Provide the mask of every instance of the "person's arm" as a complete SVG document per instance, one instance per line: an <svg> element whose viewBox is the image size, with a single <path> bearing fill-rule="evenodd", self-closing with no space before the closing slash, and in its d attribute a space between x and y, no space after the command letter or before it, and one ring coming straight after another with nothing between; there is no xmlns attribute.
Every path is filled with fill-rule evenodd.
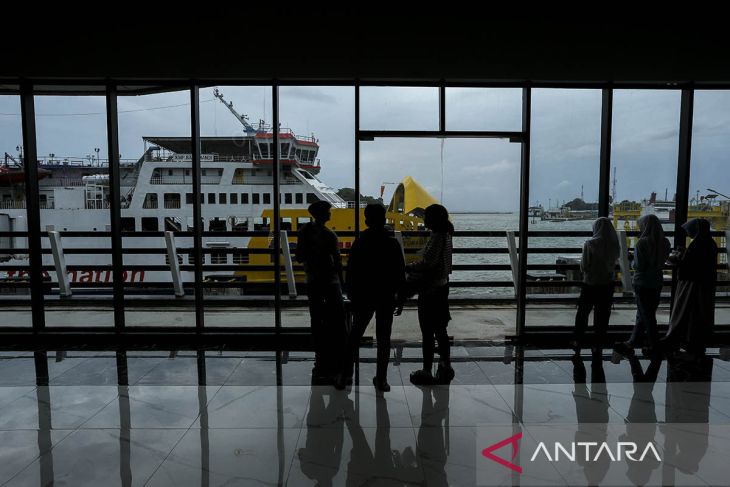
<svg viewBox="0 0 730 487"><path fill-rule="evenodd" d="M297 241L297 246L295 250L295 257L297 262L301 263L305 262L308 251L308 239L306 234L308 228L305 224L298 232Z"/></svg>
<svg viewBox="0 0 730 487"><path fill-rule="evenodd" d="M589 265L590 254L588 242L584 243L582 251L582 255L580 265L580 269L583 274L585 274L589 266Z"/></svg>
<svg viewBox="0 0 730 487"><path fill-rule="evenodd" d="M343 272L342 265L341 256L339 248L339 242L336 234L332 231L333 239L332 245L330 253L332 257L334 267L339 278L340 283L344 286Z"/></svg>
<svg viewBox="0 0 730 487"><path fill-rule="evenodd" d="M360 277L360 243L359 239L356 239L353 244L349 252L346 274L346 291L350 300L356 300L359 293L357 288Z"/></svg>
<svg viewBox="0 0 730 487"><path fill-rule="evenodd" d="M405 270L406 268L404 256L399 243L394 238L393 240L391 253L392 255L391 264L393 269L392 276L396 291L396 307L393 315L400 316L403 310L404 300L402 296L405 290Z"/></svg>
<svg viewBox="0 0 730 487"><path fill-rule="evenodd" d="M412 270L421 272L435 268L439 265L444 245L444 240L443 235L439 235L433 234L425 246L423 255L420 261L409 264L408 268Z"/></svg>

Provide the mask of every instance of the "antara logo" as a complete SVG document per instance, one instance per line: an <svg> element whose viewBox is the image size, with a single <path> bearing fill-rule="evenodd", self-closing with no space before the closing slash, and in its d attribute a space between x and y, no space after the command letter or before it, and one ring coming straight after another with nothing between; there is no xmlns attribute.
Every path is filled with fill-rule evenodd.
<svg viewBox="0 0 730 487"><path fill-rule="evenodd" d="M589 462L596 462L605 457L614 462L619 462L624 460L637 461L643 461L649 454L660 462L661 459L657 450L653 443L649 442L642 448L634 442L617 442L613 448L606 442L571 442L566 445L558 442L554 443L552 449L549 449L545 442L540 442L532 454L529 461L533 462L542 458L550 462L557 462L561 460L574 461L578 458L582 458ZM522 431L482 450L481 455L511 470L521 474L523 470L520 465L513 463L519 450L519 442L523 436ZM499 457L494 452L510 444L512 448L510 461Z"/></svg>
<svg viewBox="0 0 730 487"><path fill-rule="evenodd" d="M548 461L553 462L559 461L561 456L564 456L566 460L575 461L578 454L582 448L583 453L582 457L588 462L596 462L604 456L608 458L613 462L622 462L625 455L626 460L635 461L643 461L649 453L658 461L662 461L653 443L648 442L637 459L634 455L640 450L638 445L633 442L618 442L614 448L612 449L607 442L571 442L569 449L556 441L553 446L553 455L551 456L550 452L544 442L540 442L534 452L530 460L533 461L542 453Z"/></svg>

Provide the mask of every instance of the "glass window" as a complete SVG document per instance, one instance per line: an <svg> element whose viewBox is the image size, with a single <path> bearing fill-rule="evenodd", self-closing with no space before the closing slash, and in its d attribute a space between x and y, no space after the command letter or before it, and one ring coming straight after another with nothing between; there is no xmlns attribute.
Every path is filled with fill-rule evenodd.
<svg viewBox="0 0 730 487"><path fill-rule="evenodd" d="M227 202L227 193L220 193L218 196L219 200L219 204L226 204Z"/></svg>
<svg viewBox="0 0 730 487"><path fill-rule="evenodd" d="M238 204L238 194L236 193L230 193L229 198L230 196L230 204L234 205Z"/></svg>

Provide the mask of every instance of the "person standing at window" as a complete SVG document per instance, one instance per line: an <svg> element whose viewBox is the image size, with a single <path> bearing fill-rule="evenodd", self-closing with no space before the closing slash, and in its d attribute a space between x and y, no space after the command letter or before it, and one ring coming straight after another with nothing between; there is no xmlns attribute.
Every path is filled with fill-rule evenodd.
<svg viewBox="0 0 730 487"><path fill-rule="evenodd" d="M296 260L304 265L306 276L312 335L315 352L314 376L317 382L330 382L339 370L342 362L342 352L346 340L344 307L342 293L342 269L337 234L325 226L331 216L330 212L331 204L325 201L318 201L311 204L308 209L314 220L306 224L299 230L296 251Z"/></svg>
<svg viewBox="0 0 730 487"><path fill-rule="evenodd" d="M638 221L640 237L635 246L635 255L633 264L635 271L632 279L637 307L636 319L630 339L616 346L617 351L625 355L630 355L634 353L634 347L641 346L645 341L644 352L651 357L658 352L658 343L656 314L660 299L663 282L663 268L671 250L671 245L665 236L657 215L651 214L641 217Z"/></svg>
<svg viewBox="0 0 730 487"><path fill-rule="evenodd" d="M390 230L385 227L386 219L386 210L381 204L367 204L364 212L367 228L353 244L348 257L347 276L347 292L352 304L353 324L348 337L343 370L334 385L339 389L343 389L352 382L354 362L361 338L374 314L376 318L377 364L376 375L373 379L374 386L383 393L391 390L387 380L387 371L390 352L390 339L397 294L401 289L405 276L405 265L402 249Z"/></svg>
<svg viewBox="0 0 730 487"><path fill-rule="evenodd" d="M703 357L714 324L715 289L718 248L711 235L711 226L707 219L692 219L683 225L683 229L693 240L685 251L677 250L678 283L668 330L663 340L674 352L681 346L696 359Z"/></svg>
<svg viewBox="0 0 730 487"><path fill-rule="evenodd" d="M593 321L594 335L592 350L594 355L599 354L602 341L605 336L609 322L614 290L614 274L616 262L619 256L619 244L617 234L610 220L604 216L596 220L593 225L593 237L584 243L580 267L583 274L583 283L578 301L578 308L575 319L575 336L572 344L577 356L579 355L583 337L588 324L589 312L594 311Z"/></svg>
<svg viewBox="0 0 730 487"><path fill-rule="evenodd" d="M455 375L450 360L450 346L447 331L448 323L451 319L448 302L449 286L449 276L452 270L452 237L454 230L446 208L438 204L433 204L426 208L424 216L424 225L431 230L431 234L425 246L420 260L406 266L407 284L413 286L418 294L418 319L422 334L423 368L412 373L410 377L411 382L416 385L426 385L436 383L449 383ZM438 342L439 362L436 377L431 374L435 352L434 343ZM399 304L396 314L402 312L402 304Z"/></svg>

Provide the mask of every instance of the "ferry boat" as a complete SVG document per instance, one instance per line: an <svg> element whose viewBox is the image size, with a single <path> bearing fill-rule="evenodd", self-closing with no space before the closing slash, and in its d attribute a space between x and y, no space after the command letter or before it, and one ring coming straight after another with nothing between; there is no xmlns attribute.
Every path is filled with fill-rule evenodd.
<svg viewBox="0 0 730 487"><path fill-rule="evenodd" d="M203 221L203 248L211 251L204 256L204 280L263 283L273 282L273 271L256 270L272 263L272 255L250 250L272 248L273 130L262 121L253 128L216 89L214 94L244 126L243 134L232 137L201 137L201 214ZM138 160L120 162L121 215L125 265L138 269L123 273L124 282L169 283L171 279L168 257L165 253L134 253L134 249L166 248L162 231L184 232L193 230L193 208L191 139L187 137L144 137L144 153ZM84 253L83 249L111 248L109 235L94 237L94 232L108 232L110 191L107 162L89 159L51 157L38 159L41 229L62 231L64 249L81 249L64 255L68 267L83 266L85 270L69 271L70 283L111 283L111 271L102 269L111 265L110 254ZM319 143L314 136L303 137L286 128L279 128L281 229L295 232L309 220L308 205L321 199L332 204L332 219L327 225L336 231L354 232L355 211L364 212L360 204L343 200L334 189L320 179ZM24 183L22 164L31 162L8 156L0 176L0 232L27 231ZM437 201L412 178L406 177L397 187L387 211L387 220L395 231L417 231L423 229L423 209ZM0 237L0 279L16 281L28 278L26 272L11 267L28 266L27 239L22 237ZM178 254L183 282L194 282L194 254ZM401 240L406 248L421 248L426 237L409 237ZM188 234L176 238L176 247L193 248L193 238ZM355 237L340 237L340 246L349 249ZM53 269L53 257L48 253L43 255L43 266ZM236 236L237 232L263 232L264 236ZM45 270L44 278L57 282L54 270ZM296 237L290 234L289 247L295 246ZM300 270L294 275L297 282L304 278ZM43 247L49 248L48 239L43 238Z"/></svg>

